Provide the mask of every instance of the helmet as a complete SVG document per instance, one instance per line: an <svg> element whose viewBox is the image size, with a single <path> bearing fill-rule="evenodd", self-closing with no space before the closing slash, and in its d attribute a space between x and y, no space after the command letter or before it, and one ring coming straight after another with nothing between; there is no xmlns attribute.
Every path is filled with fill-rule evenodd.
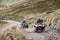
<svg viewBox="0 0 60 40"><path fill-rule="evenodd" d="M27 22L25 21L24 19L23 23Z"/></svg>
<svg viewBox="0 0 60 40"><path fill-rule="evenodd" d="M38 18L36 23L38 24L43 23L43 20L39 18L39 20Z"/></svg>
<svg viewBox="0 0 60 40"><path fill-rule="evenodd" d="M40 18L38 18L38 20L43 20Z"/></svg>

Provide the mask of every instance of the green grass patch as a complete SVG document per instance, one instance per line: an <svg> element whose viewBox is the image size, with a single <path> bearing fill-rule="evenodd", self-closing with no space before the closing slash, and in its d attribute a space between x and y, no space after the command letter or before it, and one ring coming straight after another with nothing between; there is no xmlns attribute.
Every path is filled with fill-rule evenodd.
<svg viewBox="0 0 60 40"><path fill-rule="evenodd" d="M0 21L0 25L6 24L8 22L2 21Z"/></svg>

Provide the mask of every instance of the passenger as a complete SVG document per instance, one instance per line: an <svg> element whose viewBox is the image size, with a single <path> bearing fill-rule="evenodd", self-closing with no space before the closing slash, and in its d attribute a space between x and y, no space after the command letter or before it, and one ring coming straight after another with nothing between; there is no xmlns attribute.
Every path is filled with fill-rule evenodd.
<svg viewBox="0 0 60 40"><path fill-rule="evenodd" d="M29 27L28 23L24 20L21 24L22 27L24 28L28 28Z"/></svg>
<svg viewBox="0 0 60 40"><path fill-rule="evenodd" d="M37 19L36 24L42 24L43 22L43 20L41 19Z"/></svg>

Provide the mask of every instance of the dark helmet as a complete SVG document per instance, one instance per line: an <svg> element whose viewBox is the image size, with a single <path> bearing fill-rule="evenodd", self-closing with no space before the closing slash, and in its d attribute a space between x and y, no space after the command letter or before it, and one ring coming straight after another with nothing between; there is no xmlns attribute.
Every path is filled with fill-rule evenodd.
<svg viewBox="0 0 60 40"><path fill-rule="evenodd" d="M24 19L23 23L27 22L25 21Z"/></svg>
<svg viewBox="0 0 60 40"><path fill-rule="evenodd" d="M43 19L38 18L40 19L36 19L40 21L41 20Z"/></svg>
<svg viewBox="0 0 60 40"><path fill-rule="evenodd" d="M38 18L36 23L43 23L43 20L39 18L39 20Z"/></svg>
<svg viewBox="0 0 60 40"><path fill-rule="evenodd" d="M38 19L38 21L44 21L42 19Z"/></svg>

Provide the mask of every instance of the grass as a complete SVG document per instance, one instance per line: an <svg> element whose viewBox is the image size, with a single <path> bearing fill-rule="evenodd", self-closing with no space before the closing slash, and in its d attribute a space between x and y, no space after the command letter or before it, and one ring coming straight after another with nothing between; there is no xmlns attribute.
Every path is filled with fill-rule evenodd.
<svg viewBox="0 0 60 40"><path fill-rule="evenodd" d="M21 0L0 0L0 4L3 4L7 6L20 1Z"/></svg>
<svg viewBox="0 0 60 40"><path fill-rule="evenodd" d="M35 23L36 22L37 18L42 18L44 22L44 24L46 24L48 28L49 26L53 28L58 29L59 30L60 29L60 26L58 20L60 20L60 12L59 12L60 10L56 10L60 8L60 5L59 5L60 3L54 4L53 2L48 2L46 6L45 2L43 2L43 3L41 2L42 3L40 6L40 2L37 3L35 1L33 1L31 3L30 2L25 5L24 5L13 10L13 11L10 11L11 12L11 14L8 13L8 14L4 15L4 14L2 14L0 15L0 19L6 19L7 20L7 19L10 19L10 20L15 20L15 21L18 21L21 22L23 20L26 19L27 22L29 23ZM21 29L14 26L14 27L8 28L8 29L5 29L5 27L2 26L2 30L1 27L0 28L1 31L0 31L0 40L25 40L24 34L23 36L24 32ZM6 22L0 21L0 24L5 24ZM18 10L17 12L14 13L12 13L13 11ZM30 6L30 8L24 9L26 7ZM22 10L18 10L19 9L21 8ZM35 6L35 7L31 7L31 6ZM3 28L6 30L3 30ZM8 27L9 25L8 26L5 26ZM50 6L53 5L53 6ZM44 4L42 5L42 4ZM47 5L49 5L47 6ZM55 10L53 11L53 10ZM32 5L31 4L32 4ZM31 6L30 5L31 5ZM45 5L45 6L44 6ZM22 8L23 8L23 9Z"/></svg>
<svg viewBox="0 0 60 40"><path fill-rule="evenodd" d="M0 25L4 25L8 23L7 22L1 21L0 20Z"/></svg>
<svg viewBox="0 0 60 40"><path fill-rule="evenodd" d="M51 13L55 11L47 11L46 14L50 14Z"/></svg>
<svg viewBox="0 0 60 40"><path fill-rule="evenodd" d="M15 26L13 27L11 27L7 29L5 27L4 28L3 26L1 30L0 28L0 40L25 40L25 36L24 38L22 29L19 28ZM5 29L3 31L3 28ZM8 27L7 25L6 27Z"/></svg>
<svg viewBox="0 0 60 40"><path fill-rule="evenodd" d="M26 19L28 22L31 22L34 23L37 20L37 18L42 18L44 20L44 23L48 26L51 24L51 28L53 26L55 27L56 26L56 27L58 27L56 26L58 24L58 22L56 23L56 21L58 21L59 20L59 17L58 14L60 15L60 14L59 14L60 12L59 11L58 12L55 12L55 10L60 9L60 1L57 2L53 2L53 1L43 1L43 2L41 2L39 0L37 0L37 2L34 0L33 1L29 2L19 7L18 5L18 8L16 8L14 7L12 11L10 11L11 12L11 14L6 14L6 15L0 14L4 16L1 16L1 18L0 19L4 18L3 19L10 19L10 20L15 20L15 21L18 21L21 22L23 19ZM18 10L17 12L12 13L13 11ZM34 6L34 7L31 7ZM42 4L44 4L42 5ZM27 7L29 7L27 8ZM56 20L56 19L58 19ZM38 1L39 1L39 2ZM18 9L19 9L19 10ZM53 11L54 10L54 11ZM59 13L58 12L59 12ZM55 25L55 26L54 25Z"/></svg>

